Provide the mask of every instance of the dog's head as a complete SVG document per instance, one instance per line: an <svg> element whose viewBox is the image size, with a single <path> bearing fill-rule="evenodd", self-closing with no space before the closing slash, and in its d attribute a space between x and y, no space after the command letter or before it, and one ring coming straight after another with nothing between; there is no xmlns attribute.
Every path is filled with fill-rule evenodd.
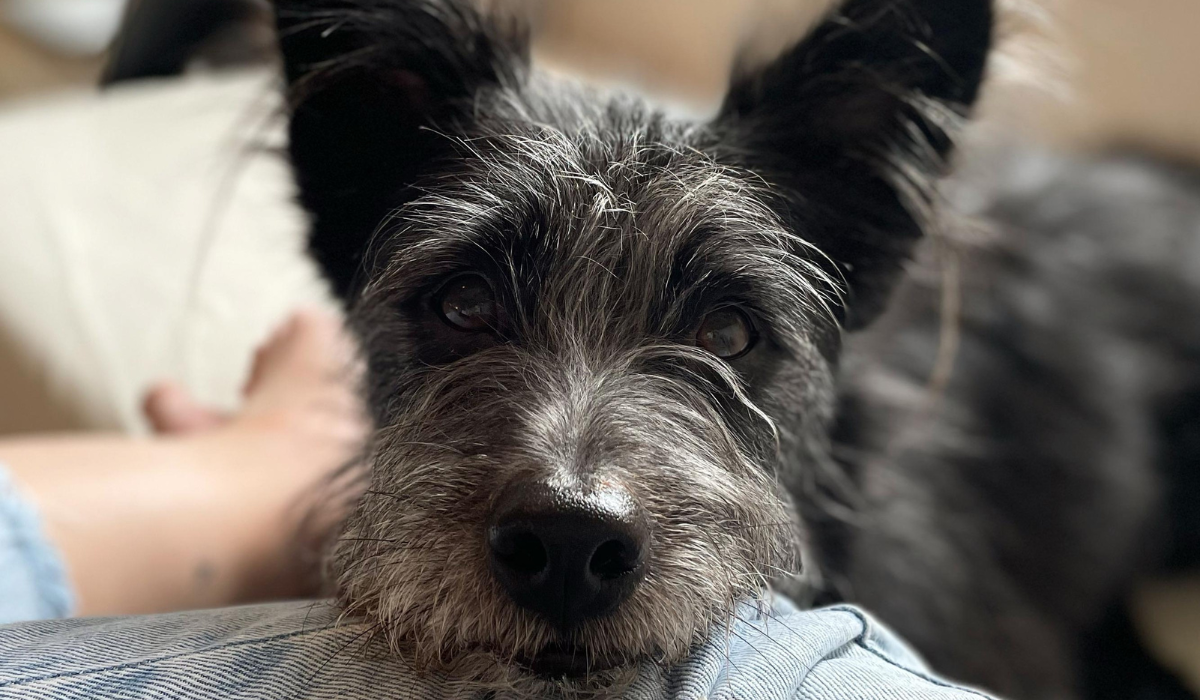
<svg viewBox="0 0 1200 700"><path fill-rule="evenodd" d="M379 428L372 450L372 484L335 550L334 567L346 606L371 618L390 642L421 665L481 680L583 676L611 680L640 660L673 661L772 577L797 570L803 529L788 487L803 483L823 445L834 398L833 375L842 330L864 324L879 310L922 228L920 212L951 148L950 127L976 98L990 41L993 14L989 0L850 0L774 63L738 73L717 117L699 124L673 120L629 97L592 91L532 70L524 31L458 0L277 0L280 34L291 90L291 154L305 205L313 215L312 249L348 302L369 363L369 402Z"/></svg>

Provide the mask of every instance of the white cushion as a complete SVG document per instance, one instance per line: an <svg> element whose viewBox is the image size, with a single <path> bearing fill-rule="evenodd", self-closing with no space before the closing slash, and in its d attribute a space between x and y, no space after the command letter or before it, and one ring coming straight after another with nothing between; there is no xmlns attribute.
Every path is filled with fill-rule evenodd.
<svg viewBox="0 0 1200 700"><path fill-rule="evenodd" d="M332 305L326 286L304 251L304 217L292 201L294 188L281 154L282 121L274 76L263 71L136 84L105 93L85 92L5 108L0 114L0 366L0 432L39 429L98 428L145 429L139 408L145 387L158 378L176 378L208 401L227 407L234 406L254 347L294 307L307 304Z"/></svg>

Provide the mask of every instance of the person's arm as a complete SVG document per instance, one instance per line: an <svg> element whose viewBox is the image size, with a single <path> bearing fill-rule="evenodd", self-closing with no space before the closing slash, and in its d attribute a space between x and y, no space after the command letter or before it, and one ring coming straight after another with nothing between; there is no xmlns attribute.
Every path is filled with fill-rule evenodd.
<svg viewBox="0 0 1200 700"><path fill-rule="evenodd" d="M343 367L347 360L336 321L310 313L293 322L260 353L243 411L217 427L194 410L196 429L170 436L144 439L80 435L0 440L0 463L6 465L19 491L38 508L46 534L64 558L81 616L163 612L306 594L314 584L299 538L304 522L324 500L345 497L327 477L355 457L366 426Z"/></svg>
<svg viewBox="0 0 1200 700"><path fill-rule="evenodd" d="M270 469L245 468L257 462L264 466L279 462L285 446L272 446L268 437L223 431L196 437L136 440L119 437L49 437L0 442L0 462L6 464L18 487L41 513L45 532L65 560L80 615L147 613L211 606L305 592L291 567L286 513L296 489Z"/></svg>

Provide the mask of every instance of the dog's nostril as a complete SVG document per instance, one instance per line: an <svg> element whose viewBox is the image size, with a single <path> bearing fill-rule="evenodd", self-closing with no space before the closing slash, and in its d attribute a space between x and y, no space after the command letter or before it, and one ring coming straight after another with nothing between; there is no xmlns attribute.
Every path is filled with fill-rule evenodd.
<svg viewBox="0 0 1200 700"><path fill-rule="evenodd" d="M538 574L546 568L548 561L548 557L545 547L540 539L531 532L518 532L505 537L499 538L494 547L495 556L502 564L515 572L530 575Z"/></svg>
<svg viewBox="0 0 1200 700"><path fill-rule="evenodd" d="M613 580L629 574L637 568L638 558L637 553L620 540L609 540L601 545L593 554L589 564L589 568L592 574L603 580Z"/></svg>

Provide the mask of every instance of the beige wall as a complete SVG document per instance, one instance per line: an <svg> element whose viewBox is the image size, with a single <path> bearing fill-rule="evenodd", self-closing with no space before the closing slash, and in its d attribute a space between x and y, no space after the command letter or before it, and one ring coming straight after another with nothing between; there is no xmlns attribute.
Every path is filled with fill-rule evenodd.
<svg viewBox="0 0 1200 700"><path fill-rule="evenodd" d="M1024 65L1044 86L1069 69L1064 81L1070 90L999 92L991 96L991 114L1054 141L1071 144L1096 144L1115 140L1144 142L1172 152L1200 157L1200 0L1046 0L1052 2L1053 31L1038 34L1053 50L1040 53ZM538 4L543 31L539 49L546 58L602 74L612 74L698 101L716 99L735 51L750 36L765 38L767 47L781 45L788 35L794 37L826 1L732 0L545 0Z"/></svg>
<svg viewBox="0 0 1200 700"><path fill-rule="evenodd" d="M98 59L79 59L62 57L35 45L0 22L0 101L32 94L60 87L83 84L93 84L100 74L100 63Z"/></svg>
<svg viewBox="0 0 1200 700"><path fill-rule="evenodd" d="M1148 142L1169 150L1184 150L1200 158L1200 0L1064 0L1062 26L1079 57L1077 83L1082 109L1071 109L1069 105L1048 116L1048 131L1068 138L1099 139L1122 138Z"/></svg>
<svg viewBox="0 0 1200 700"><path fill-rule="evenodd" d="M999 90L990 103L995 116L1060 143L1093 144L1116 140L1147 143L1166 151L1200 158L1200 0L1002 0L1011 3L1053 3L1055 44L1073 59L1072 91L1051 99L1045 94L1019 91L1017 98ZM616 75L694 102L713 101L720 92L735 51L748 43L765 53L793 38L832 0L509 0L534 7L540 23L539 50L544 57L604 75ZM0 99L65 85L91 83L98 73L97 61L66 59L42 51L0 26ZM1053 76L1056 71L1044 57L1032 62L1035 68Z"/></svg>

